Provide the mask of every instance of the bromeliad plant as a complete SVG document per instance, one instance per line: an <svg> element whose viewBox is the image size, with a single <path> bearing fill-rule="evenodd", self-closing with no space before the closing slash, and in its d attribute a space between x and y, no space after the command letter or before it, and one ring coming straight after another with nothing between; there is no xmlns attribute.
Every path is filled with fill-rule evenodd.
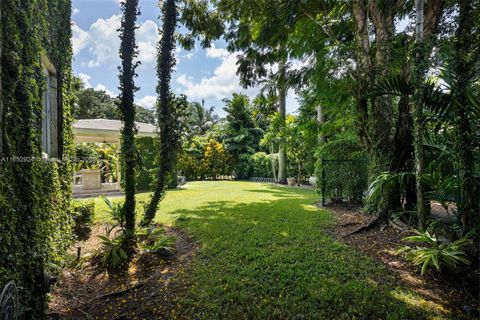
<svg viewBox="0 0 480 320"><path fill-rule="evenodd" d="M462 249L471 241L468 235L453 242L446 240L440 239L427 231L423 233L417 232L416 235L407 237L402 239L409 242L422 244L414 248L407 246L397 250L397 254L404 253L407 259L411 261L417 266L421 266L421 275L423 276L427 269L434 268L438 271L442 271L443 266L453 271L457 270L460 265L469 265L470 263L464 250Z"/></svg>
<svg viewBox="0 0 480 320"><path fill-rule="evenodd" d="M106 225L106 233L109 238L111 232L115 230L115 228L117 232L123 232L125 228L125 220L126 220L124 208L122 204L117 202L112 202L108 197L101 197L107 206L109 210L110 215L112 218L112 222Z"/></svg>
<svg viewBox="0 0 480 320"><path fill-rule="evenodd" d="M153 253L166 256L174 253L174 249L172 246L174 239L166 235L164 229L151 225L144 227L136 226L134 234L130 236L125 227L125 213L124 206L120 203L112 201L104 196L103 199L108 208L113 221L106 226L106 234L97 236L101 239L102 249L101 254L103 266L110 270L116 270L125 265L129 259L128 252L124 249L128 247L126 241L134 241L135 249L140 249L140 251L147 253Z"/></svg>
<svg viewBox="0 0 480 320"><path fill-rule="evenodd" d="M140 249L147 253L155 253L163 255L170 255L174 253L174 249L172 246L174 239L166 235L165 234L165 229L153 226L138 228L136 234L136 235Z"/></svg>
<svg viewBox="0 0 480 320"><path fill-rule="evenodd" d="M101 239L102 249L102 262L103 266L110 270L117 270L128 261L128 257L127 253L124 248L125 238L123 234L111 239L107 236L101 235L97 236Z"/></svg>
<svg viewBox="0 0 480 320"><path fill-rule="evenodd" d="M110 270L117 270L126 263L129 257L125 249L125 241L127 241L125 226L125 220L126 220L124 207L121 203L113 202L105 196L103 200L107 206L110 214L112 218L112 222L106 225L106 230L105 228L106 235L97 236L101 239L102 247L101 253L103 266ZM112 239L111 235L112 231L114 231L114 235Z"/></svg>

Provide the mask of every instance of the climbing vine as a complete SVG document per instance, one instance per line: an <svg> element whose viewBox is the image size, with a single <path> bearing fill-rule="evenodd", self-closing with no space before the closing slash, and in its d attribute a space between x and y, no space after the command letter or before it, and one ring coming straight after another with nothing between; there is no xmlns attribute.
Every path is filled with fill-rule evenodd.
<svg viewBox="0 0 480 320"><path fill-rule="evenodd" d="M169 175L174 168L177 158L177 152L179 148L179 138L175 130L176 124L175 107L170 90L171 73L175 64L174 54L176 41L174 33L177 23L177 8L174 0L166 0L162 6L162 16L163 24L162 37L160 41L157 65L158 84L157 89L159 97L157 103L157 113L159 129L160 133L159 164L155 186L155 190L147 209L142 224L147 226L151 222L155 215L159 203L165 194L165 187L167 183Z"/></svg>
<svg viewBox="0 0 480 320"><path fill-rule="evenodd" d="M2 0L0 4L1 20L0 32L1 54L1 91L0 128L1 132L0 177L0 288L13 279L20 289L20 301L24 317L30 319L42 318L48 284L46 273L55 273L63 262L65 252L72 242L71 190L73 139L71 127L73 102L71 64L72 59L70 22L71 0L50 1L46 0ZM58 129L58 159L42 159L41 134L43 111L43 94L46 88L41 57L45 55L55 68L57 81L58 122L54 124Z"/></svg>
<svg viewBox="0 0 480 320"><path fill-rule="evenodd" d="M133 61L137 56L138 51L135 42L135 25L138 13L138 0L128 0L121 4L123 14L121 23L120 34L121 43L119 53L122 63L119 75L121 95L120 96L120 101L118 105L123 123L122 134L122 147L121 152L124 164L124 176L125 202L124 206L126 223L125 230L126 239L125 244L125 248L129 256L133 254L134 248L135 210L135 169L137 162L135 144L135 125L134 121L135 117L134 92L137 90L134 83L135 74L135 70L139 63Z"/></svg>

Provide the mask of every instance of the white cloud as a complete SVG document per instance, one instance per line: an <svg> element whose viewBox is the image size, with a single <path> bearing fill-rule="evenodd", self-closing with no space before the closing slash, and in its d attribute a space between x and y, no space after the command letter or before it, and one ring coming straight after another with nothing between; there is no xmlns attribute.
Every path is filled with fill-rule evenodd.
<svg viewBox="0 0 480 320"><path fill-rule="evenodd" d="M156 23L150 20L146 20L136 31L136 39L139 50L138 60L145 64L153 62L156 60L157 52L157 44L160 39L160 35L158 31L158 27Z"/></svg>
<svg viewBox="0 0 480 320"><path fill-rule="evenodd" d="M101 65L106 65L111 66L120 64L118 53L120 42L118 32L121 22L121 15L114 15L107 19L99 19L92 24L88 31L82 30L78 25L74 24L73 29L73 35L72 39L74 50L74 56L87 47L90 58L86 64L90 67L97 67ZM136 39L139 50L138 60L144 64L148 64L155 61L156 55L156 47L160 37L158 32L158 28L155 22L148 20L138 26L140 27L136 31Z"/></svg>
<svg viewBox="0 0 480 320"><path fill-rule="evenodd" d="M148 109L153 109L155 106L157 99L157 97L155 96L144 96L144 97L137 101L136 100L136 104Z"/></svg>
<svg viewBox="0 0 480 320"><path fill-rule="evenodd" d="M207 77L202 78L199 82L195 83L193 79L183 74L179 75L176 79L177 83L185 88L181 91L191 98L211 98L222 99L231 95L233 92L241 90L239 83L239 79L236 73L237 68L236 64L237 60L236 54L230 54L222 58L222 64L214 70L213 76L207 78Z"/></svg>
<svg viewBox="0 0 480 320"><path fill-rule="evenodd" d="M80 73L78 76L78 78L80 78L86 88L92 88L92 86L90 82L91 76L88 76L90 75L84 73ZM117 95L108 89L105 85L101 84L97 84L94 88L95 90L100 91L105 91L105 93L112 97L116 97Z"/></svg>
<svg viewBox="0 0 480 320"><path fill-rule="evenodd" d="M107 88L106 87L105 85L101 84L97 84L94 89L98 91L105 91L105 93L111 97L115 98L116 97L118 96L115 94Z"/></svg>
<svg viewBox="0 0 480 320"><path fill-rule="evenodd" d="M229 54L229 52L224 48L216 48L214 43L211 45L213 46L206 49L206 54L208 57L215 58L224 58L228 56Z"/></svg>
<svg viewBox="0 0 480 320"><path fill-rule="evenodd" d="M85 86L86 88L90 88L91 87L91 83L90 85L89 80L92 78L88 75L83 73L80 73L78 76L81 80Z"/></svg>
<svg viewBox="0 0 480 320"><path fill-rule="evenodd" d="M83 31L78 25L74 24L73 23L72 30L72 36L73 54L76 55L84 48L86 47L88 40L89 36L88 32Z"/></svg>
<svg viewBox="0 0 480 320"><path fill-rule="evenodd" d="M74 16L75 15L77 14L81 11L79 9L75 8L74 8L72 12Z"/></svg>

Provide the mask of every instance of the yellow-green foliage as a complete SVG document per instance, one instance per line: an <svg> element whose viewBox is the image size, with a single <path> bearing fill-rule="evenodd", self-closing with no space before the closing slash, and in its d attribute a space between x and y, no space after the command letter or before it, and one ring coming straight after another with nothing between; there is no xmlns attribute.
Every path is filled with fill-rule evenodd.
<svg viewBox="0 0 480 320"><path fill-rule="evenodd" d="M221 143L213 139L209 139L208 142L197 139L199 141L193 141L180 155L177 165L180 173L186 176L188 180L206 179L216 179L222 175L230 175L232 171L232 158L225 149L224 144Z"/></svg>
<svg viewBox="0 0 480 320"><path fill-rule="evenodd" d="M72 241L71 232L72 221L71 206L71 188L72 166L70 162L73 150L73 135L71 130L73 98L72 94L70 13L71 9L70 0L36 0L2 0L0 4L1 16L0 34L1 52L1 78L2 82L1 99L3 107L0 114L1 145L0 168L0 288L13 279L18 286L22 287L20 301L27 318L40 319L44 309L45 293L41 284L43 269L53 273L63 261L63 254ZM42 95L45 89L41 60L41 55L46 55L56 69L58 85L59 129L59 160L41 160L41 147Z"/></svg>
<svg viewBox="0 0 480 320"><path fill-rule="evenodd" d="M229 164L231 161L230 156L226 152L223 144L215 140L210 139L205 148L204 154L202 162L203 169L205 172L205 177L215 179L220 175L227 175L229 172Z"/></svg>

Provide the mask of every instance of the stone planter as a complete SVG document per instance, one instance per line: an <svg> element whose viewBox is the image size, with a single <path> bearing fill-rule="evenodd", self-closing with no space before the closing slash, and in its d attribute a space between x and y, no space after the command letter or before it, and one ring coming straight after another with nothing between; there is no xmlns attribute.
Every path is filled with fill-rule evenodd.
<svg viewBox="0 0 480 320"><path fill-rule="evenodd" d="M83 190L99 190L102 188L100 170L89 170L85 169L78 172L82 174L82 178Z"/></svg>
<svg viewBox="0 0 480 320"><path fill-rule="evenodd" d="M296 179L292 178L287 178L287 184L290 186L296 186L297 182L296 183Z"/></svg>

